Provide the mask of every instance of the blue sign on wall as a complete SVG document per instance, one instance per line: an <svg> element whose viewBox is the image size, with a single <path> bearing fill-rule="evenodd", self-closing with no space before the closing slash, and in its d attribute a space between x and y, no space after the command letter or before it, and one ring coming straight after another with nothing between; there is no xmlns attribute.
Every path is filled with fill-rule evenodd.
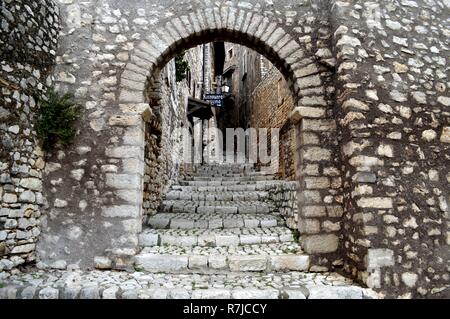
<svg viewBox="0 0 450 319"><path fill-rule="evenodd" d="M211 105L215 107L222 107L223 105L223 100L225 96L224 94L205 94L203 98L203 100L210 102Z"/></svg>
<svg viewBox="0 0 450 319"><path fill-rule="evenodd" d="M224 94L204 94L204 95L203 99L208 101L211 100L222 100L226 97L225 96Z"/></svg>

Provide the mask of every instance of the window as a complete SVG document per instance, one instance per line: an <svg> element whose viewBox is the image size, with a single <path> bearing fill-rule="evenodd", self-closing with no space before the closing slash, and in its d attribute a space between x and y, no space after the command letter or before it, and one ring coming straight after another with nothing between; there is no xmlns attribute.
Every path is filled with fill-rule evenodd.
<svg viewBox="0 0 450 319"><path fill-rule="evenodd" d="M242 80L246 80L245 79L247 75L248 69L248 53L246 50L243 55L242 66Z"/></svg>
<svg viewBox="0 0 450 319"><path fill-rule="evenodd" d="M282 78L279 78L277 85L277 90L278 102L278 106L282 105L284 102L284 98L282 90L283 80Z"/></svg>
<svg viewBox="0 0 450 319"><path fill-rule="evenodd" d="M189 69L186 73L186 81L188 85L190 90L192 90L192 85L191 81L192 79L191 72Z"/></svg>
<svg viewBox="0 0 450 319"><path fill-rule="evenodd" d="M228 58L231 59L233 58L233 55L234 53L232 48L228 50Z"/></svg>

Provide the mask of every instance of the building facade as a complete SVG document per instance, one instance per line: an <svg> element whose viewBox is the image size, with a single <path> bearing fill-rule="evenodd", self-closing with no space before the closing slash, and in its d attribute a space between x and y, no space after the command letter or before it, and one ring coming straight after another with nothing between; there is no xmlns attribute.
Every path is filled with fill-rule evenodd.
<svg viewBox="0 0 450 319"><path fill-rule="evenodd" d="M294 98L286 80L282 74L268 59L256 52L241 45L225 43L225 55L224 72L219 80L228 86L229 93L224 103L223 111L217 113L217 120L223 132L226 128L276 128L280 129L280 146L278 150L271 150L273 156L279 156L279 167L277 171L281 178L291 180L296 180L296 164L297 144L295 132L295 126L290 120L290 116L295 107ZM268 142L270 148L270 136Z"/></svg>

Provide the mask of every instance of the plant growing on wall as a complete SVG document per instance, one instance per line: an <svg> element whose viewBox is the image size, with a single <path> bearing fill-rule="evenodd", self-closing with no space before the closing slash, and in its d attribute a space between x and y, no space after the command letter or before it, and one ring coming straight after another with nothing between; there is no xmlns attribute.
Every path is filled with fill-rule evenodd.
<svg viewBox="0 0 450 319"><path fill-rule="evenodd" d="M177 82L181 82L183 80L187 77L187 73L190 69L190 67L187 61L184 60L185 56L185 53L183 52L175 57L176 80Z"/></svg>
<svg viewBox="0 0 450 319"><path fill-rule="evenodd" d="M46 151L51 151L57 143L65 146L71 143L76 133L75 122L79 116L80 110L80 106L74 102L72 94L68 93L61 95L51 88L47 93L47 100L40 100L40 108L37 120L36 130L38 136L42 142L42 148Z"/></svg>

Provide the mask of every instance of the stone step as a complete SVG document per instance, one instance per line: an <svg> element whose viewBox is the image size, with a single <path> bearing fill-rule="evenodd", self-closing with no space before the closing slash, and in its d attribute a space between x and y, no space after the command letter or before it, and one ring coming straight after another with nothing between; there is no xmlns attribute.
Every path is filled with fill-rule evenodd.
<svg viewBox="0 0 450 319"><path fill-rule="evenodd" d="M263 201L268 199L269 194L265 191L207 191L209 192L201 191L191 191L175 190L171 190L165 194L164 198L168 200L194 200L217 201L215 200L224 201Z"/></svg>
<svg viewBox="0 0 450 319"><path fill-rule="evenodd" d="M160 213L148 218L147 225L155 229L209 229L236 228L266 228L280 226L284 226L284 220L279 215L259 214L228 214L204 213Z"/></svg>
<svg viewBox="0 0 450 319"><path fill-rule="evenodd" d="M274 176L270 175L264 176L235 176L231 177L221 176L210 176L212 175L204 176L200 176L196 175L198 176L191 176L193 177L186 176L180 180L183 181L201 181L222 182L241 182L262 181L268 181L275 180Z"/></svg>
<svg viewBox="0 0 450 319"><path fill-rule="evenodd" d="M259 171L246 171L242 172L224 171L215 170L209 171L205 170L207 171L187 172L183 173L183 176L216 176L221 177L219 176L228 177L250 176L276 176L272 174L267 172Z"/></svg>
<svg viewBox="0 0 450 319"><path fill-rule="evenodd" d="M276 274L254 273L249 277L247 273L209 274L177 274L138 272L129 273L125 272L103 271L75 272L39 270L32 274L21 273L10 276L0 291L0 299L148 299L364 299L378 298L375 292L369 289L360 287L337 273L315 273L293 272Z"/></svg>
<svg viewBox="0 0 450 319"><path fill-rule="evenodd" d="M203 176L214 175L221 176L225 175L234 176L260 176L269 174L265 172L260 172L252 170L198 170L196 171L188 171L183 173L184 176Z"/></svg>
<svg viewBox="0 0 450 319"><path fill-rule="evenodd" d="M272 174L268 172L251 170L240 171L226 170L203 170L201 171L195 171L190 172L188 171L183 173L183 175L188 176L197 176L218 175L229 175L230 177L241 176L274 176L272 172Z"/></svg>
<svg viewBox="0 0 450 319"><path fill-rule="evenodd" d="M180 191L187 192L191 191L206 192L220 192L249 191L263 191L269 188L271 184L265 184L259 183L261 184L245 184L237 185L215 186L203 186L173 185L171 188L172 191Z"/></svg>
<svg viewBox="0 0 450 319"><path fill-rule="evenodd" d="M248 174L263 175L268 173L266 172L257 171L253 169L244 169L246 170L238 169L228 169L224 168L226 169L199 169L191 171L184 172L185 175L193 175L191 176L198 175L203 175L216 174L216 175L227 174L236 175L234 174L241 175L250 175Z"/></svg>
<svg viewBox="0 0 450 319"><path fill-rule="evenodd" d="M152 272L191 273L213 273L236 272L275 272L298 271L305 271L309 269L309 256L303 254L300 248L297 244L274 244L272 245L246 245L238 248L232 247L202 247L185 248L175 247L156 247L146 248L139 254L135 258L135 265L136 269Z"/></svg>
<svg viewBox="0 0 450 319"><path fill-rule="evenodd" d="M215 180L219 179L228 180L242 179L243 180L279 180L277 176L266 174L232 174L212 173L206 173L202 174L184 174L179 177L180 180L207 180L211 179Z"/></svg>
<svg viewBox="0 0 450 319"><path fill-rule="evenodd" d="M226 178L231 178L240 177L244 176L243 173L228 173L210 172L206 172L202 173L187 173L180 176L181 179L191 179L196 177L200 177L204 178L208 177L221 178L219 177Z"/></svg>
<svg viewBox="0 0 450 319"><path fill-rule="evenodd" d="M271 180L267 179L269 180L245 180L247 181L241 180L215 181L216 180L194 181L189 181L181 180L179 181L179 185L184 186L222 186L243 185L249 185L253 184L260 185L271 184L269 183L278 182L275 180Z"/></svg>
<svg viewBox="0 0 450 319"><path fill-rule="evenodd" d="M255 164L245 163L232 163L222 162L224 163L216 164L196 164L192 166L193 170L212 170L216 169L223 170L227 169L234 170L255 170Z"/></svg>
<svg viewBox="0 0 450 319"><path fill-rule="evenodd" d="M268 214L275 211L273 204L255 201L213 201L191 200L163 200L161 207L161 213L212 213L235 214Z"/></svg>
<svg viewBox="0 0 450 319"><path fill-rule="evenodd" d="M139 244L144 247L161 246L167 245L183 247L192 247L196 246L203 247L211 247L234 246L256 244L283 243L289 243L294 242L293 232L288 227L273 227L269 228L240 228L218 229L193 229L189 230L183 229L145 229L139 236Z"/></svg>

